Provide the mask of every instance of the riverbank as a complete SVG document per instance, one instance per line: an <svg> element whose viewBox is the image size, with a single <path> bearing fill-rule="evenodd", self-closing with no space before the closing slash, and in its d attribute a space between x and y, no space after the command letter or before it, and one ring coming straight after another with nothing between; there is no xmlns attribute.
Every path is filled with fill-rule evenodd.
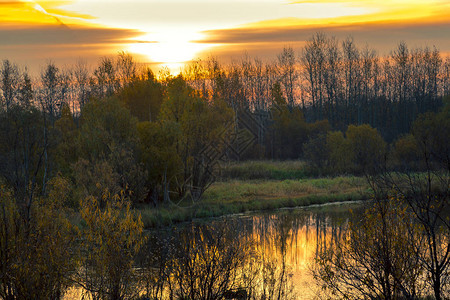
<svg viewBox="0 0 450 300"><path fill-rule="evenodd" d="M292 164L284 162L280 163L266 162L252 162L254 170L251 165L236 165L234 170L225 169L226 176L221 177L221 180L213 184L204 194L201 200L195 203L187 199L178 205L170 204L156 208L149 206L143 206L138 209L146 228L171 225L175 223L188 221L193 219L214 217L251 211L257 211L270 210L336 202L363 200L370 198L370 189L363 177L346 176L319 178L294 178L298 177L306 177L304 169L299 167L302 163ZM289 179L273 179L275 178L291 178ZM255 172L255 168L261 171ZM265 164L266 168L260 166Z"/></svg>

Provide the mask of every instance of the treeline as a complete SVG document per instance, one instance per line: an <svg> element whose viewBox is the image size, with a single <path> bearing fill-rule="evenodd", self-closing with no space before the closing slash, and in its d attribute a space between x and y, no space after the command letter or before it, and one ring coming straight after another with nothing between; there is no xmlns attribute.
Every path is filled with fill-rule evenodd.
<svg viewBox="0 0 450 300"><path fill-rule="evenodd" d="M367 46L361 48L356 45L351 37L341 42L334 38L318 33L306 42L305 46L297 52L289 47L283 49L274 62L264 63L259 59L246 56L230 65L222 66L214 59L189 66L184 74L194 87L210 97L219 95L234 107L245 107L256 113L269 110L273 105L272 89L275 83L280 84L282 95L290 108L299 107L308 123L326 119L333 129L344 130L351 124L357 125L368 124L380 131L383 137L390 142L400 134L407 133L418 114L430 111L435 111L440 107L442 97L450 94L450 58L444 58L436 48L420 48L410 49L403 41L388 56L382 57Z"/></svg>

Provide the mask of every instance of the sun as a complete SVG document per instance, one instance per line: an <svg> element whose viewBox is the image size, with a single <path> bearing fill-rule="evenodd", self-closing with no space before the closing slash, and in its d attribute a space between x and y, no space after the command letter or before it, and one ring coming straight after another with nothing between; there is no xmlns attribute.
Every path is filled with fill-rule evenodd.
<svg viewBox="0 0 450 300"><path fill-rule="evenodd" d="M202 34L195 32L191 32L179 30L180 29L174 30L169 29L159 32L149 33L134 39L133 43L129 44L128 49L129 52L147 57L152 62L167 67L172 70L182 66L183 64L196 58L200 52L212 46L197 42L202 39Z"/></svg>

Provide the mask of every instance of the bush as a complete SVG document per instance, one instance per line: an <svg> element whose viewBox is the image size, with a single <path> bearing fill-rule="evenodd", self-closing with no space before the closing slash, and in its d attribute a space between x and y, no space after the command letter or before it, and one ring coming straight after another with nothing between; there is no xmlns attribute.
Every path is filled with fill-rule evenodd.
<svg viewBox="0 0 450 300"><path fill-rule="evenodd" d="M0 188L0 213L1 223L0 228L0 298L5 299L60 299L71 284L70 278L77 268L77 262L75 242L78 234L66 217L63 206L68 194L68 181L58 177L49 182L50 190L48 198L39 198L31 204L29 216L21 214L11 193L5 187Z"/></svg>

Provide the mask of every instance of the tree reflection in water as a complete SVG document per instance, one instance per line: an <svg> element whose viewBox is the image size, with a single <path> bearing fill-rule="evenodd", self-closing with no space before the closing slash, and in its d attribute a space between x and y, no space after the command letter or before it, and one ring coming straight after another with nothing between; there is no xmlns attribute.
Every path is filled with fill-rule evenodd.
<svg viewBox="0 0 450 300"><path fill-rule="evenodd" d="M192 223L174 228L155 231L151 233L148 245L139 259L144 297L162 299L310 299L321 296L310 270L315 258L326 246L341 239L341 225L346 222L348 214L348 206L330 206L325 208L286 210L278 212L221 218L206 222Z"/></svg>

